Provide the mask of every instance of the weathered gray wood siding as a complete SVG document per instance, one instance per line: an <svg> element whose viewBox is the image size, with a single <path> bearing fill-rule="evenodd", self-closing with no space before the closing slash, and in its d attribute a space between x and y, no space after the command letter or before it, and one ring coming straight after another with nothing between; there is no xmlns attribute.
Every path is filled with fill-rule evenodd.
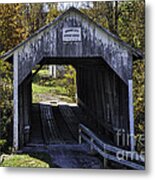
<svg viewBox="0 0 155 180"><path fill-rule="evenodd" d="M23 146L23 143L28 141L25 139L24 130L25 126L30 125L31 111L31 84L30 80L33 67L45 60L49 59L48 63L50 64L50 59L58 60L59 65L61 62L61 58L70 60L68 61L75 66L77 71L77 83L79 103L81 106L85 107L94 118L86 123L92 129L99 134L111 133L114 138L115 133L118 128L128 131L129 127L128 98L128 79L131 79L132 75L132 54L130 50L116 39L94 23L89 19L83 16L79 13L73 10L66 13L57 20L52 23L42 30L40 30L33 36L16 48L14 58L14 104L15 109L14 124L14 146L18 148L17 138L19 138L20 146ZM77 27L81 28L81 41L73 41L67 42L63 41L63 28L67 28L70 27ZM100 59L105 65L94 64L94 60ZM87 66L83 61L90 59ZM19 130L19 136L18 135L18 128ZM17 67L18 71L15 71Z"/></svg>
<svg viewBox="0 0 155 180"><path fill-rule="evenodd" d="M110 69L107 65L103 66L88 65L86 66L82 65L81 67L80 64L77 68L77 83L78 103L87 113L89 117L90 114L91 118L86 122L82 122L90 128L96 133L100 135L106 134L110 137L111 135L111 139L116 142L115 139L117 134L116 134L118 130L125 130L125 134L129 132L129 124L128 101L128 86L119 78L115 72Z"/></svg>
<svg viewBox="0 0 155 180"><path fill-rule="evenodd" d="M30 133L28 129L24 129L27 127L31 125L31 111L32 95L31 81L30 80L31 74L29 74L27 78L20 84L19 89L19 142L20 148L23 148L24 145L29 142L28 136L29 138L29 133Z"/></svg>
<svg viewBox="0 0 155 180"><path fill-rule="evenodd" d="M131 54L127 48L122 45L114 38L110 36L90 20L73 11L70 11L57 21L56 21L47 28L46 28L30 39L16 50L18 54L19 74L19 85L31 71L34 66L41 61L43 57L102 57L104 62L105 60L109 65L126 84L128 79L131 74L132 62L132 58ZM64 27L80 27L82 34L82 42L63 42L62 37L62 32Z"/></svg>

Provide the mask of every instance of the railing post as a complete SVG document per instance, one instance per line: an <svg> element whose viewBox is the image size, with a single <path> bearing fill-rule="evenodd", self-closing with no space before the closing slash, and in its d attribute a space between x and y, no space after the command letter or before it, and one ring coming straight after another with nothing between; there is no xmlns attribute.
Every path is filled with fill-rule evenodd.
<svg viewBox="0 0 155 180"><path fill-rule="evenodd" d="M79 127L79 144L83 143L82 142L81 131L82 133L81 127Z"/></svg>
<svg viewBox="0 0 155 180"><path fill-rule="evenodd" d="M103 164L105 169L106 167L107 169L107 159L104 157ZM107 152L105 146L107 145L104 145L104 151L105 155Z"/></svg>
<svg viewBox="0 0 155 180"><path fill-rule="evenodd" d="M95 139L91 138L91 143L90 150L92 153L93 149L93 145L92 145L94 140Z"/></svg>

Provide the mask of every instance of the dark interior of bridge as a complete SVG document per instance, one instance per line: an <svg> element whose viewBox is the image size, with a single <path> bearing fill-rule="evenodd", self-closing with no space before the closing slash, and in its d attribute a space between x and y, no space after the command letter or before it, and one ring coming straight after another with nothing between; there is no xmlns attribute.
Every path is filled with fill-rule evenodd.
<svg viewBox="0 0 155 180"><path fill-rule="evenodd" d="M115 137L118 129L123 127L127 132L129 128L128 121L128 90L127 86L109 66L104 62L102 58L93 58L95 57L86 59L80 58L45 58L41 61L40 65L72 65L76 70L77 101L77 104L55 104L45 103L33 104L30 113L30 126L31 126L29 143L44 143L48 144L53 143L73 143L78 141L78 127L80 122L90 128L95 134L109 143L115 143L116 141Z"/></svg>

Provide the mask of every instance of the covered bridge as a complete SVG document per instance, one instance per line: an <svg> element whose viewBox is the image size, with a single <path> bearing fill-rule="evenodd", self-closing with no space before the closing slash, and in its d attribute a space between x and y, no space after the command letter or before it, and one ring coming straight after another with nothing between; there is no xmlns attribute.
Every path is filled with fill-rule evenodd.
<svg viewBox="0 0 155 180"><path fill-rule="evenodd" d="M32 69L37 65L51 64L72 65L76 70L78 104L84 112L89 114L92 118L91 122L84 122L80 119L80 123L83 123L97 134L102 135L109 136L109 134L114 137L112 142L115 144L115 140L116 133L119 129L123 129L131 135L130 140L130 149L134 148L134 141L133 137L134 133L133 103L132 86L132 64L134 60L143 58L142 54L124 42L104 28L94 22L88 17L75 8L70 8L52 22L37 31L33 35L13 49L5 54L2 58L11 62L13 62L14 98L14 109L13 132L13 145L16 150L22 148L27 141L25 132L26 127L30 126L30 130L26 132L31 134L31 119L32 113L31 109L32 105L32 88L31 90L33 76Z"/></svg>

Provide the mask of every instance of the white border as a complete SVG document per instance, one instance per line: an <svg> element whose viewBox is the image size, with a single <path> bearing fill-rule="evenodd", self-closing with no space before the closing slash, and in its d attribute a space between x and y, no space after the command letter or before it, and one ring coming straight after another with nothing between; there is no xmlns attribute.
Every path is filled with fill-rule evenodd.
<svg viewBox="0 0 155 180"><path fill-rule="evenodd" d="M154 44L155 40L155 25L154 27L155 19L155 0L146 0L146 122L146 150L147 170L142 172L138 171L132 171L110 170L78 170L46 169L42 169L10 168L0 168L0 178L3 179L9 179L7 178L18 180L37 179L35 180L50 179L55 180L59 179L68 180L82 180L80 179L91 180L107 179L109 180L113 179L126 180L130 180L134 178L137 180L142 180L147 178L154 179L155 175L155 169L154 171L155 161L155 105L155 57L153 56L155 52L155 48ZM1 3L29 2L24 0L4 0ZM47 1L33 0L30 2L45 2ZM63 0L59 0L60 3ZM47 0L51 3L52 1Z"/></svg>

